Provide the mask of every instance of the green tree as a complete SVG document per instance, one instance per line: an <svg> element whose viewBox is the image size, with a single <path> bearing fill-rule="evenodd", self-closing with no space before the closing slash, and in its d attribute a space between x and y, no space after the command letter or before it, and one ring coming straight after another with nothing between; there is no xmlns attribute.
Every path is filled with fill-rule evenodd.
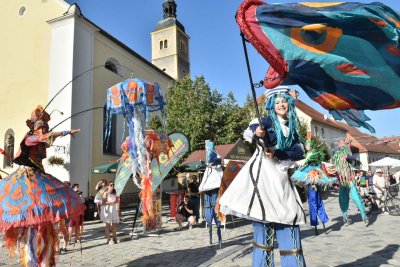
<svg viewBox="0 0 400 267"><path fill-rule="evenodd" d="M190 146L192 151L204 147L204 140L209 139L209 131L211 128L211 121L214 104L212 100L210 87L205 81L203 76L196 77L194 81L191 80L189 76L187 76L170 87L168 90L166 98L166 109L165 114L169 132L181 132L187 135L190 141Z"/></svg>

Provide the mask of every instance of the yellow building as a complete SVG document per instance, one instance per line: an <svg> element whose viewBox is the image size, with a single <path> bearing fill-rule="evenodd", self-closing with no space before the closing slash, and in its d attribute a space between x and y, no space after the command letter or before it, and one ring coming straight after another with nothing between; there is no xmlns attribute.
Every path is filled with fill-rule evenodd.
<svg viewBox="0 0 400 267"><path fill-rule="evenodd" d="M46 171L63 180L78 183L85 196L94 195L94 186L100 178L113 179L113 174L106 177L90 173L92 167L115 160L120 152L119 145L122 135L123 122L121 118L115 119L116 126L108 149L103 148L104 117L103 112L107 88L132 76L158 83L164 91L175 80L165 71L160 69L84 17L77 5L70 6L62 0L35 1L9 0L1 3L3 14L0 18L0 23L3 27L0 49L2 61L0 85L1 90L0 115L0 147L11 149L14 141L14 156L18 150L19 144L28 129L24 123L36 105L40 104L44 106L63 88L47 108L48 113L53 111L50 128L73 114L98 106L98 109L75 116L53 130L58 131L73 129L82 129L72 142L70 136L57 139L53 146L47 150L48 156L56 155L63 158L66 163L64 168L48 166L44 161ZM0 169L9 173L17 168L1 156ZM188 56L185 66L189 67ZM169 0L168 3L174 4L174 1Z"/></svg>

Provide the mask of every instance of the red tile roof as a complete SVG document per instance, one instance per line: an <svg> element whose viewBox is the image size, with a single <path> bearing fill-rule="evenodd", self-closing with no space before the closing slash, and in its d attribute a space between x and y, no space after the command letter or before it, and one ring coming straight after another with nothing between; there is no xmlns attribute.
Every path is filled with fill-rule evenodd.
<svg viewBox="0 0 400 267"><path fill-rule="evenodd" d="M376 137L372 135L364 133L360 131L356 128L340 122L336 122L347 128L348 132L348 136L353 140L352 145L358 148L360 153L361 152L375 152L387 154L400 154L400 151L398 151L389 146Z"/></svg>
<svg viewBox="0 0 400 267"><path fill-rule="evenodd" d="M197 161L205 161L206 159L206 155L205 150L197 150L193 152L192 153L182 164L185 164ZM228 144L226 145L216 145L215 148L217 152L221 157L222 161L228 153L234 146L234 144Z"/></svg>
<svg viewBox="0 0 400 267"><path fill-rule="evenodd" d="M328 125L334 128L338 128L346 131L347 129L342 126L335 121L335 120L328 118L327 118L321 113L309 106L300 100L297 100L296 103L296 107L314 120L326 125Z"/></svg>

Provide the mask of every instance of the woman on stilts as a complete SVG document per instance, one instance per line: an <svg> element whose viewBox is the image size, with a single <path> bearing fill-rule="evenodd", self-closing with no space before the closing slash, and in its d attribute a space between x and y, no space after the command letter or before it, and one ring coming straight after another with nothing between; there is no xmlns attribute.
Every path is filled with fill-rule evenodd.
<svg viewBox="0 0 400 267"><path fill-rule="evenodd" d="M213 220L217 227L218 242L221 249L222 243L221 224L215 211L219 188L221 183L223 172L221 165L221 159L215 150L214 145L214 139L204 141L206 144L206 164L207 166L201 183L199 187L199 191L204 195L204 207L205 217L209 230L209 241L212 245L212 226Z"/></svg>
<svg viewBox="0 0 400 267"><path fill-rule="evenodd" d="M256 150L252 157L241 170L220 199L220 209L222 213L246 218L253 221L254 237L253 261L251 266L274 266L274 240L276 236L281 258L281 265L286 267L299 266L305 266L305 262L302 249L299 225L305 223L305 216L301 201L295 187L291 182L288 176L289 167L293 165L295 161L302 159L304 154L303 148L300 143L297 128L299 121L295 111L295 98L288 93L297 93L284 86L266 90L268 116L261 118L261 124L251 122L249 128L254 134L253 141L257 143Z"/></svg>

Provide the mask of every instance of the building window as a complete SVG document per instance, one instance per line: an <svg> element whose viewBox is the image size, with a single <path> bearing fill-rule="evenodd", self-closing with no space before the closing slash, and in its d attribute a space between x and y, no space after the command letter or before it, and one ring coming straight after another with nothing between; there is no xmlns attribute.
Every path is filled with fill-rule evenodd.
<svg viewBox="0 0 400 267"><path fill-rule="evenodd" d="M163 48L163 41L160 41L160 50L164 49Z"/></svg>
<svg viewBox="0 0 400 267"><path fill-rule="evenodd" d="M321 128L321 137L324 138L325 138L324 128Z"/></svg>
<svg viewBox="0 0 400 267"><path fill-rule="evenodd" d="M114 58L108 58L105 63L105 68L118 75L123 76L123 72L121 64Z"/></svg>
<svg viewBox="0 0 400 267"><path fill-rule="evenodd" d="M180 44L180 50L184 53L186 53L186 45L184 41L181 41Z"/></svg>
<svg viewBox="0 0 400 267"><path fill-rule="evenodd" d="M113 154L113 155L117 154L117 116L115 115L111 115L111 118L107 118L107 113L106 106L104 106L103 117L103 154ZM109 119L111 124L110 127L110 131L108 137L109 138L106 138L107 124L107 119Z"/></svg>
<svg viewBox="0 0 400 267"><path fill-rule="evenodd" d="M15 134L13 130L12 129L8 129L6 132L4 142L4 149L8 156L4 156L3 164L3 168L10 168L14 165L13 164L12 160L14 156L15 138Z"/></svg>
<svg viewBox="0 0 400 267"><path fill-rule="evenodd" d="M168 46L168 44L167 40L164 40L164 48L167 48Z"/></svg>
<svg viewBox="0 0 400 267"><path fill-rule="evenodd" d="M26 11L26 7L25 6L21 6L19 9L18 14L20 16L24 16L24 15Z"/></svg>
<svg viewBox="0 0 400 267"><path fill-rule="evenodd" d="M314 135L317 136L318 136L318 128L316 125L314 128Z"/></svg>

